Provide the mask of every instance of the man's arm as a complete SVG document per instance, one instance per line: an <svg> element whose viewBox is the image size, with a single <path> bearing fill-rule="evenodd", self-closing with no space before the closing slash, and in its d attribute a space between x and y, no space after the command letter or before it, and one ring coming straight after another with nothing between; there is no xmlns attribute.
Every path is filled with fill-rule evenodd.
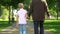
<svg viewBox="0 0 60 34"><path fill-rule="evenodd" d="M45 8L48 18L52 17L50 15L48 6L46 0L45 2Z"/></svg>
<svg viewBox="0 0 60 34"><path fill-rule="evenodd" d="M33 7L32 2L29 9L28 15L30 18L30 14L31 15L33 11Z"/></svg>
<svg viewBox="0 0 60 34"><path fill-rule="evenodd" d="M48 2L44 2L46 3L47 11L46 11L48 16L50 16L49 9L47 3Z"/></svg>

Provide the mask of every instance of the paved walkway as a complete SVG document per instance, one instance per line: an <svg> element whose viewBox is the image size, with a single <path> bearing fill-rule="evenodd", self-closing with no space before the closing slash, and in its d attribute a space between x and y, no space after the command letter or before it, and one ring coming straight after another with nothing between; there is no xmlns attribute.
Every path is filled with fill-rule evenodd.
<svg viewBox="0 0 60 34"><path fill-rule="evenodd" d="M0 30L0 34L19 34L19 30L15 28L11 28L13 27L12 26L8 27L8 28L1 31ZM27 29L27 34L34 34L34 30L33 27L34 27L32 22L29 22L28 20ZM53 33L46 30L44 30L44 34L53 34Z"/></svg>

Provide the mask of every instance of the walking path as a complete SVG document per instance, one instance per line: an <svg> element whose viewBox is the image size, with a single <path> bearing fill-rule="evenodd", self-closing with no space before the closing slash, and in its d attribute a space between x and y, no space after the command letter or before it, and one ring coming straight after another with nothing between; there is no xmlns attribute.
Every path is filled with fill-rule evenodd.
<svg viewBox="0 0 60 34"><path fill-rule="evenodd" d="M19 30L16 28L12 28L12 26L9 27L1 31L0 30L0 34L19 34ZM28 21L27 28L27 34L34 34L34 30L33 27L34 27L32 22ZM54 33L47 31L49 30L44 30L44 34L52 34Z"/></svg>

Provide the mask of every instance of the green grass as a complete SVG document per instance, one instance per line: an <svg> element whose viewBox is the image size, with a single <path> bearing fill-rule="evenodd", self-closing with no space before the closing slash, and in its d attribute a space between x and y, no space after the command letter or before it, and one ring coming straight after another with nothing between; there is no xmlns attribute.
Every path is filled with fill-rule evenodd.
<svg viewBox="0 0 60 34"><path fill-rule="evenodd" d="M44 29L54 33L55 34L60 34L60 20L45 20L44 27ZM11 25L10 23L9 25L7 21L0 21L0 32L3 28L4 29L9 26Z"/></svg>
<svg viewBox="0 0 60 34"><path fill-rule="evenodd" d="M0 21L0 32L2 29L6 29L5 28L10 26L11 25L10 23L9 25L7 21Z"/></svg>
<svg viewBox="0 0 60 34"><path fill-rule="evenodd" d="M44 26L45 30L47 30L54 33L55 34L60 34L60 20L45 20Z"/></svg>

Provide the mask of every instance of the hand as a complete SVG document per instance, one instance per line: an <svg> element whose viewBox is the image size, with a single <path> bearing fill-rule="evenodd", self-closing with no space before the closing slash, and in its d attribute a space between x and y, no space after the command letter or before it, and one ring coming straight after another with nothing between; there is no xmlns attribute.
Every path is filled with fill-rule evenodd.
<svg viewBox="0 0 60 34"><path fill-rule="evenodd" d="M30 20L30 17L28 17L26 18Z"/></svg>

